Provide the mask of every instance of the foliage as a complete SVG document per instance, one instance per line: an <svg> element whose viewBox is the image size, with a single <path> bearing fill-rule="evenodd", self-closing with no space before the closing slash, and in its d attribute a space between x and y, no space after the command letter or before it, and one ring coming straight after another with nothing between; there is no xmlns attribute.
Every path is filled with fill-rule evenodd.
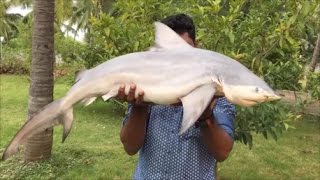
<svg viewBox="0 0 320 180"><path fill-rule="evenodd" d="M272 87L276 89L297 90L301 90L301 85L299 81L302 77L303 73L303 66L296 60L298 59L294 59L291 61L285 61L287 62L282 61L274 63L270 62L266 62L264 66L265 71L264 80Z"/></svg>
<svg viewBox="0 0 320 180"><path fill-rule="evenodd" d="M16 23L16 25L19 30L19 34L15 38L11 39L4 44L3 43L2 55L3 58L0 63L0 73L19 74L27 74L30 72L31 54L31 32L30 30L31 26L31 22L24 23L20 21Z"/></svg>
<svg viewBox="0 0 320 180"><path fill-rule="evenodd" d="M76 30L78 30L81 28L85 29L86 31L89 27L89 19L91 16L96 17L98 17L100 13L104 12L103 11L102 6L103 6L103 2L107 2L105 1L98 1L92 0L89 0L85 1L76 1L71 5L73 5L72 8L73 12L71 19L71 24L73 24L77 25Z"/></svg>
<svg viewBox="0 0 320 180"><path fill-rule="evenodd" d="M89 52L85 58L87 67L91 67L103 62L107 59L123 54L140 50L145 49L150 46L150 41L152 37L150 30L152 26L137 22L128 22L124 23L115 18L105 15L101 15L101 17L99 20L95 18L92 19L92 35L94 38L92 39L93 43L90 43L88 48ZM142 33L136 33L140 31Z"/></svg>
<svg viewBox="0 0 320 180"><path fill-rule="evenodd" d="M269 134L273 139L278 140L279 135L280 135L286 130L290 127L289 123L301 117L296 115L290 112L287 105L283 104L280 102L273 102L271 103L266 103L247 108L241 107L237 107L237 118L235 132L235 140L239 140L241 142L248 145L251 150L252 146L253 146L252 141L252 137L253 137L252 133L261 134L267 139Z"/></svg>
<svg viewBox="0 0 320 180"><path fill-rule="evenodd" d="M303 61L299 57L302 53L300 50L301 38L304 37L304 25L309 16L315 13L314 9L320 6L315 6L309 7L313 4L306 1L295 2L303 7L296 7L293 3L274 0L271 1L254 1L249 2L248 12L243 10L246 1L238 1L230 2L230 13L226 16L221 16L211 15L212 9L219 10L219 4L214 4L210 6L199 7L193 11L200 17L198 20L201 28L199 33L200 42L203 42L204 47L226 54L238 60L249 68L254 72L262 77L275 88L281 88L291 90L297 90L301 87L297 79L301 79ZM284 82L283 79L288 77L288 73L292 76Z"/></svg>
<svg viewBox="0 0 320 180"><path fill-rule="evenodd" d="M7 41L16 36L18 32L18 29L15 23L21 19L21 15L17 14L8 14L7 11L9 8L12 2L8 1L3 0L5 1L0 1L0 36L5 38L4 39Z"/></svg>
<svg viewBox="0 0 320 180"><path fill-rule="evenodd" d="M312 97L313 97L318 100L320 100L320 73L310 72L310 73L307 78L307 84L306 89L310 91Z"/></svg>
<svg viewBox="0 0 320 180"><path fill-rule="evenodd" d="M55 36L55 43L56 59L56 63L65 63L69 64L76 63L83 63L83 58L82 60L83 53L85 50L86 46L84 43L80 42L77 41L70 37L67 37L61 33L56 33Z"/></svg>
<svg viewBox="0 0 320 180"><path fill-rule="evenodd" d="M16 25L19 30L19 34L14 38L11 39L3 44L3 59L0 63L0 73L21 74L29 74L30 70L31 58L31 50L32 42L31 44L32 31L31 33L32 25L32 20L26 17L23 21L17 22ZM70 37L66 36L59 31L56 31L55 36L55 49L57 69L61 68L63 66L71 68L70 71L72 71L72 69L81 66L78 64L83 64L82 56L85 51L86 45L83 43L77 41ZM55 73L61 74L60 71ZM69 66L73 64L75 66Z"/></svg>
<svg viewBox="0 0 320 180"><path fill-rule="evenodd" d="M11 52L5 54L5 55L2 61L1 59L0 66L0 74L29 74L30 70L30 62L24 60L24 56L23 58L21 54L16 54L16 53L11 51Z"/></svg>

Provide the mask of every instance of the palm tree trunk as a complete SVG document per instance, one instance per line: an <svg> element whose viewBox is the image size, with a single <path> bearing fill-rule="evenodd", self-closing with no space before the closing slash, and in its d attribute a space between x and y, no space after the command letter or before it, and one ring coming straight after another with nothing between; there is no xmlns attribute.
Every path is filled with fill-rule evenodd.
<svg viewBox="0 0 320 180"><path fill-rule="evenodd" d="M318 37L316 43L315 49L314 50L312 59L309 65L310 71L313 72L315 71L315 66L316 68L317 63L320 63L319 61L320 57L319 58L320 54L320 34L319 32Z"/></svg>
<svg viewBox="0 0 320 180"><path fill-rule="evenodd" d="M32 39L32 57L31 82L29 92L29 100L28 115L29 119L39 110L53 100L53 77L54 55L54 16L55 0L34 0L33 6L34 12L33 32ZM25 162L33 161L37 161L49 158L51 155L53 137L52 139L53 129L49 129L35 135L27 141L25 152Z"/></svg>

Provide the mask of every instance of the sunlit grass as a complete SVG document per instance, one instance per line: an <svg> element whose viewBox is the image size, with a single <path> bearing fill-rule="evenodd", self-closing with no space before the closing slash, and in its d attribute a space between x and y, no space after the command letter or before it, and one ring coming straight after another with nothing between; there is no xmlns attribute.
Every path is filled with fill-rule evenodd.
<svg viewBox="0 0 320 180"><path fill-rule="evenodd" d="M54 144L52 152L52 156L49 160L40 163L24 164L22 154L0 163L0 179L130 179L134 170L137 160L137 156L132 157L125 154L119 139L119 133L122 121L122 115L114 111L112 104L99 101L87 107L77 106L74 111L75 115L75 121L71 133L64 144L61 143L62 127L59 126L54 129ZM219 175L221 179L320 179L319 171L320 167L320 155L319 151L320 137L319 121L311 118L306 118L294 123L297 129L291 129L282 136L277 142L271 139L267 140L259 136L254 136L254 145L251 151L245 145L238 143L234 143L234 148L229 158L224 162L219 164ZM26 118L27 108L29 83L27 77L21 76L13 76L1 75L0 93L0 154L11 139L24 122ZM58 81L55 85L55 99L60 97L69 89L69 84L63 81Z"/></svg>
<svg viewBox="0 0 320 180"><path fill-rule="evenodd" d="M308 119L304 118L294 124L297 129L291 129L284 133L284 135L277 141L271 140L266 140L261 136L255 136L253 149L249 150L244 144L236 143L230 157L223 163L219 167L220 175L226 179L320 179L320 126L319 128L320 121L310 117Z"/></svg>

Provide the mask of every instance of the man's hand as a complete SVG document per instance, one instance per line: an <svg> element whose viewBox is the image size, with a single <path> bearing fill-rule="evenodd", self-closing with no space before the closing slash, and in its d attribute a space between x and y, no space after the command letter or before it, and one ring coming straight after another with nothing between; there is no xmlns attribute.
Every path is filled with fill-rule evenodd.
<svg viewBox="0 0 320 180"><path fill-rule="evenodd" d="M147 103L143 102L144 91L137 89L136 85L131 83L130 88L128 93L126 96L125 89L126 89L125 85L121 85L118 91L118 93L117 98L121 100L127 101L133 105L129 116L127 121L121 129L120 138L125 150L129 155L133 155L137 153L142 146L144 142L147 127L148 111L149 107ZM135 96L136 92L137 90L137 97Z"/></svg>
<svg viewBox="0 0 320 180"><path fill-rule="evenodd" d="M129 95L126 95L125 90L125 86L126 85L122 84L119 89L118 92L117 98L121 100L126 101L133 104L137 106L146 106L147 104L143 102L144 91L142 90L138 90L138 96L136 99L135 96L137 88L135 84L131 84L130 87L128 94Z"/></svg>

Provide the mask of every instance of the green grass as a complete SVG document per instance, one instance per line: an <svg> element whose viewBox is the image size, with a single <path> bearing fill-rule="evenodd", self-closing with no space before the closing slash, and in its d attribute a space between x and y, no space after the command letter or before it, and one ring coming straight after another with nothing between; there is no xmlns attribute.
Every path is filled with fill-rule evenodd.
<svg viewBox="0 0 320 180"><path fill-rule="evenodd" d="M115 112L112 104L99 101L85 108L80 106L75 107L75 120L73 128L69 136L64 144L61 143L62 130L61 126L57 126L54 130L54 144L52 152L52 156L49 160L39 163L24 164L22 154L0 163L0 179L130 179L134 170L137 160L137 156L131 157L125 154L119 139L119 133L122 120L122 116ZM279 141L267 140L260 136L254 136L254 145L251 151L245 145L238 143L234 143L234 148L229 158L224 162L219 164L218 172L221 179L320 179L320 154L319 150L320 146L320 134L319 121L311 118L305 118L294 123L295 129L291 129L283 134ZM28 93L29 83L27 77L21 76L14 76L0 75L0 82L0 154L11 139L24 122L26 118L28 98ZM68 89L69 85L60 80L55 85L55 98L61 97Z"/></svg>
<svg viewBox="0 0 320 180"><path fill-rule="evenodd" d="M320 126L319 128L320 121L310 117L299 120L293 124L297 129L290 129L286 132L283 135L278 141L264 139L262 136L254 136L254 145L252 150L250 150L244 145L239 143L235 143L234 148L229 158L219 166L219 173L223 178L221 179L320 179Z"/></svg>

